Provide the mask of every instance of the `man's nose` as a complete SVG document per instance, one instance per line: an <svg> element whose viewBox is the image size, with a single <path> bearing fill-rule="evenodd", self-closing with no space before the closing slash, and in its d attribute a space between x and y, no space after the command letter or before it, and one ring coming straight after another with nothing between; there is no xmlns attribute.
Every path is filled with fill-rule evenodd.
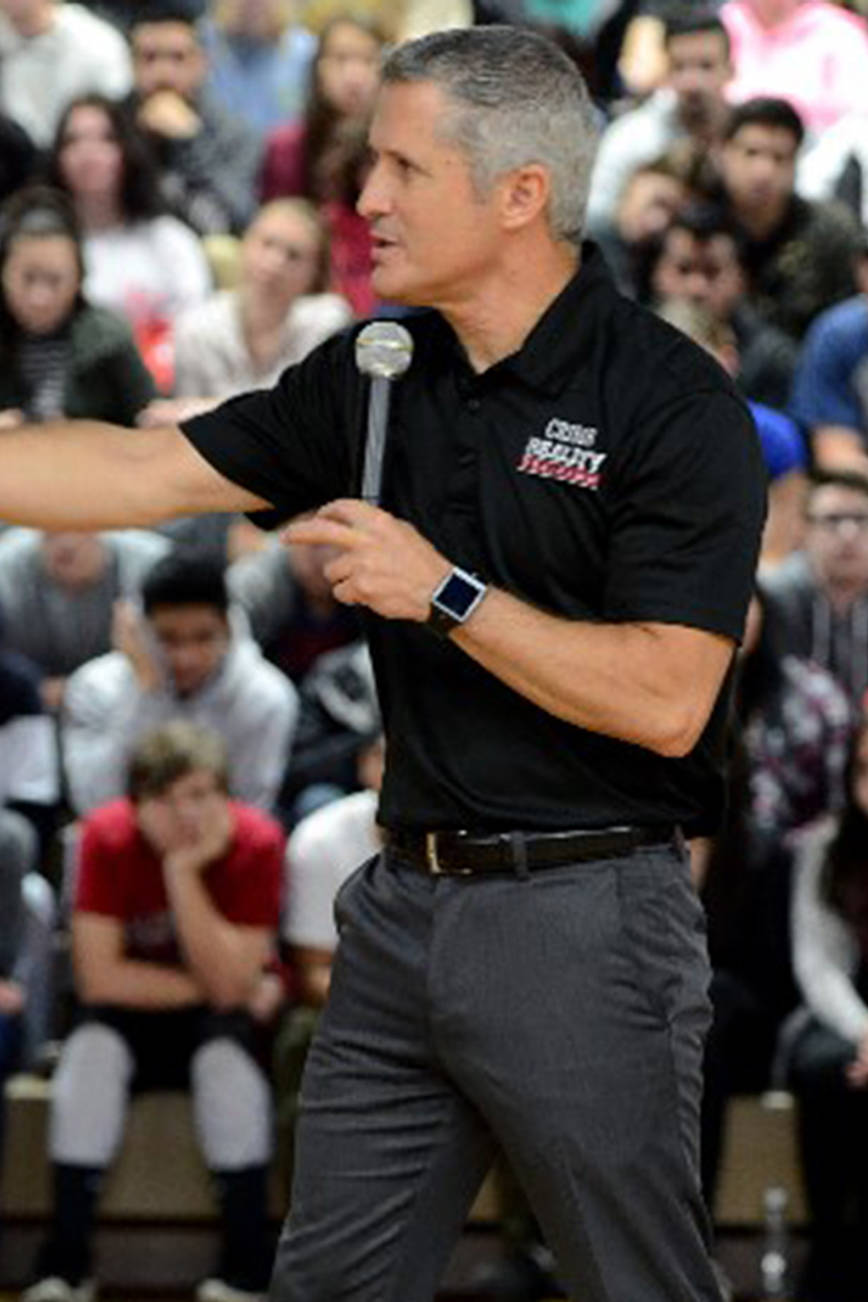
<svg viewBox="0 0 868 1302"><path fill-rule="evenodd" d="M356 204L356 208L359 214L367 220L371 220L375 217L383 214L388 211L389 204L382 175L379 167L375 164L370 170L365 180Z"/></svg>

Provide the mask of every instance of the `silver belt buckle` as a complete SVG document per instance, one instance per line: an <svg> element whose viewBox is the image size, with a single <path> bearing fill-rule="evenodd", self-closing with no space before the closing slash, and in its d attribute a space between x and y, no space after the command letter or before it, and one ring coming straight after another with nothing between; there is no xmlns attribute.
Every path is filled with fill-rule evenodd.
<svg viewBox="0 0 868 1302"><path fill-rule="evenodd" d="M442 875L444 871L439 862L437 851L437 831L426 831L425 836L425 856L428 869L432 875Z"/></svg>

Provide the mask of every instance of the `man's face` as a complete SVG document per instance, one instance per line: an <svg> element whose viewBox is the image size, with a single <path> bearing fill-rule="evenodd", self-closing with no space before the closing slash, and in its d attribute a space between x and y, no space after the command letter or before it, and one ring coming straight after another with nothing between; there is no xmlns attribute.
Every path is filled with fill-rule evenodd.
<svg viewBox="0 0 868 1302"><path fill-rule="evenodd" d="M476 195L465 153L447 139L444 128L449 109L446 95L432 82L387 84L380 92L370 134L373 162L357 206L370 225L373 243L373 287L380 297L410 304L435 306L445 309L477 296L498 260L502 236L497 214L497 182L487 197Z"/></svg>
<svg viewBox="0 0 868 1302"><path fill-rule="evenodd" d="M140 22L133 30L132 47L135 86L140 98L145 99L159 91L171 90L188 102L194 101L205 77L206 61L192 26L182 22L168 21L164 22Z"/></svg>
<svg viewBox="0 0 868 1302"><path fill-rule="evenodd" d="M744 279L731 236L721 233L701 240L690 231L675 226L666 235L660 257L654 271L652 288L657 299L679 298L703 305L717 320L728 321L736 304L744 293Z"/></svg>
<svg viewBox="0 0 868 1302"><path fill-rule="evenodd" d="M54 582L63 587L72 590L86 588L97 582L105 571L107 563L107 552L98 533L68 532L45 532L42 538L42 554L45 567Z"/></svg>
<svg viewBox="0 0 868 1302"><path fill-rule="evenodd" d="M704 123L712 111L719 109L723 102L723 89L733 74L724 36L717 32L709 31L684 34L672 37L668 44L669 71L668 80L677 97L682 118L688 125Z"/></svg>
<svg viewBox="0 0 868 1302"><path fill-rule="evenodd" d="M136 817L139 830L160 857L200 842L214 825L225 808L227 797L219 786L213 773L208 770L196 770L178 779L158 795L149 796L139 801L136 808Z"/></svg>
<svg viewBox="0 0 868 1302"><path fill-rule="evenodd" d="M868 496L856 489L835 485L821 485L810 494L807 509L808 522L805 539L805 545L818 578L823 586L847 585L868 589Z"/></svg>
<svg viewBox="0 0 868 1302"><path fill-rule="evenodd" d="M747 213L759 213L784 207L793 192L797 144L792 132L785 128L756 124L748 124L741 127L724 146L721 155L721 163L724 186L736 210Z"/></svg>
<svg viewBox="0 0 868 1302"><path fill-rule="evenodd" d="M226 617L216 608L205 605L155 607L148 616L149 624L160 649L174 688L179 695L186 696L197 692L219 668L229 647L229 629Z"/></svg>

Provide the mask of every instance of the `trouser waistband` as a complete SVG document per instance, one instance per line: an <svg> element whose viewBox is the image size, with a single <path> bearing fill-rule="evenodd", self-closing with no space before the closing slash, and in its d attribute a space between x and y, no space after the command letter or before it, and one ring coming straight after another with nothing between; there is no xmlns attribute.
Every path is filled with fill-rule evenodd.
<svg viewBox="0 0 868 1302"><path fill-rule="evenodd" d="M682 833L675 823L650 826L630 825L552 832L529 832L519 831L479 834L459 830L427 831L400 829L386 829L385 845L404 861L432 875L457 875L466 876L495 873L517 873L567 865L571 863L626 856L643 847L677 842Z"/></svg>

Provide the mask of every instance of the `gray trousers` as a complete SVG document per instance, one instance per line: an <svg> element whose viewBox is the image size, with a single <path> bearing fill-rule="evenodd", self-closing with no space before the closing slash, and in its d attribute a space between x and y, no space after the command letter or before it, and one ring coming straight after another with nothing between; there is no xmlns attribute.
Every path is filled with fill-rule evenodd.
<svg viewBox="0 0 868 1302"><path fill-rule="evenodd" d="M577 1302L720 1302L708 1255L708 1223L700 1192L698 1146L702 1048L710 1017L703 913L690 883L685 854L664 845L616 860L572 865L521 876L433 878L386 855L365 864L343 887L336 905L341 937L329 1000L308 1058L303 1085L290 1216L278 1246L270 1302L429 1302L492 1156L494 1140L506 1151L558 1260L558 1272Z"/></svg>

